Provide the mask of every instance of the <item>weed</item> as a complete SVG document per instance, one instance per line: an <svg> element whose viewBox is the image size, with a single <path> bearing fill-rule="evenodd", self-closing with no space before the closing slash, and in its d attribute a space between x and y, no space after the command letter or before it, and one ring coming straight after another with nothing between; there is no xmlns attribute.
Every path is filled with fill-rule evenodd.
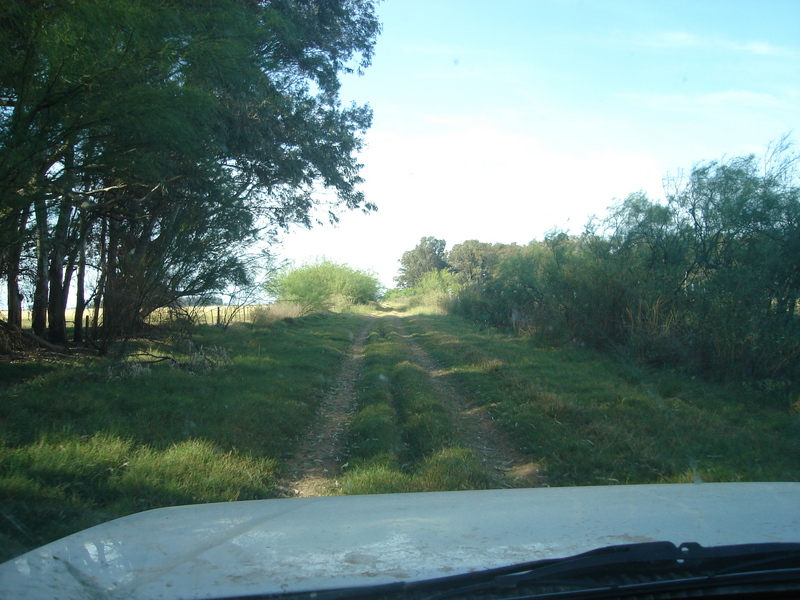
<svg viewBox="0 0 800 600"><path fill-rule="evenodd" d="M279 302L269 305L252 307L248 310L246 315L249 319L252 328L257 329L263 329L276 322L288 319L298 319L302 314L302 307L296 304L288 302Z"/></svg>
<svg viewBox="0 0 800 600"><path fill-rule="evenodd" d="M402 472L397 468L392 459L382 456L376 456L370 461L364 463L355 468L350 470L339 480L337 488L339 493L347 495L413 492L417 490L410 475Z"/></svg>
<svg viewBox="0 0 800 600"><path fill-rule="evenodd" d="M450 416L433 390L429 372L414 362L414 358L391 322L382 322L371 332L365 354L364 386L359 397L360 411L353 417L348 431L349 449L348 469L335 486L338 493L349 494L437 491L486 488L491 486L491 479L472 452L459 446Z"/></svg>
<svg viewBox="0 0 800 600"><path fill-rule="evenodd" d="M189 440L161 450L137 444L131 440L101 433L90 437L63 436L43 438L34 444L18 448L0 447L0 498L3 508L0 533L11 541L11 550L44 543L54 536L60 536L105 520L146 509L180 504L274 497L276 461L243 456L234 452L222 452L203 440Z"/></svg>
<svg viewBox="0 0 800 600"><path fill-rule="evenodd" d="M367 458L383 454L396 455L401 448L400 429L396 421L394 411L387 403L370 403L360 410L352 419L349 429L349 453L352 459Z"/></svg>
<svg viewBox="0 0 800 600"><path fill-rule="evenodd" d="M427 457L420 466L417 480L421 491L437 491L483 489L488 489L493 486L493 482L475 456L470 450L457 446L453 446L442 450Z"/></svg>

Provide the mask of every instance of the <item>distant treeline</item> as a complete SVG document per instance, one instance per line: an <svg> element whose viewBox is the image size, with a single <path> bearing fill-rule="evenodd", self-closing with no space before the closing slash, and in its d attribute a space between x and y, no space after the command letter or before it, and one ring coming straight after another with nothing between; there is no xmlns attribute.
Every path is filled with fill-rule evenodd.
<svg viewBox="0 0 800 600"><path fill-rule="evenodd" d="M403 256L399 284L408 290L438 282L434 287L447 294L450 310L487 325L510 327L559 341L576 341L587 346L625 351L644 363L688 368L699 374L724 378L767 380L776 383L800 382L800 190L796 168L798 159L784 138L760 158L749 156L697 164L688 175L671 178L665 200L656 203L641 192L633 193L611 209L604 220L592 220L580 236L557 231L525 246L466 241L445 252L443 240L424 238L419 246Z"/></svg>

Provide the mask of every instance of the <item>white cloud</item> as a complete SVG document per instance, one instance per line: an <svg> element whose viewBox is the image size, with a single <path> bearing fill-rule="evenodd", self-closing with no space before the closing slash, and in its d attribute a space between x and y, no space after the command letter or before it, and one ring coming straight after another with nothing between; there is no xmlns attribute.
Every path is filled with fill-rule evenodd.
<svg viewBox="0 0 800 600"><path fill-rule="evenodd" d="M646 94L630 93L620 94L619 97L630 100L642 106L664 110L698 113L716 111L721 108L729 110L774 109L794 110L799 109L796 99L792 100L791 96L784 99L768 93L745 90L727 90L727 91L702 94Z"/></svg>
<svg viewBox="0 0 800 600"><path fill-rule="evenodd" d="M782 49L766 42L760 42L749 42L744 44L738 45L738 48L745 51L760 55L779 55L794 54L787 49Z"/></svg>
<svg viewBox="0 0 800 600"><path fill-rule="evenodd" d="M622 40L626 45L632 42L642 47L674 49L696 49L706 51L717 51L743 53L765 56L771 56L796 59L800 56L800 52L792 47L778 46L769 42L758 40L740 42L718 36L699 36L686 31L663 31L645 34L637 34L631 39Z"/></svg>
<svg viewBox="0 0 800 600"><path fill-rule="evenodd" d="M608 150L581 154L570 154L553 150L535 138L486 126L463 126L435 135L407 135L371 132L369 149L363 156L366 195L380 207L378 213L370 216L346 215L338 229L324 228L288 237L285 254L301 258L324 255L359 268L376 270L386 284L391 284L401 253L414 247L422 236L433 236L445 239L449 246L472 238L487 242L526 243L555 227L580 231L592 214L603 214L613 200L643 188L653 195L659 195L662 173L660 165L645 156Z"/></svg>

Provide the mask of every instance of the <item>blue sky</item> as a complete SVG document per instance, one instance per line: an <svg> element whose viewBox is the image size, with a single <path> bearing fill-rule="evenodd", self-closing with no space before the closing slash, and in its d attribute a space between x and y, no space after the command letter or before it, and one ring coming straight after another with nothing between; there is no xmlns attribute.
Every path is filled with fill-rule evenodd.
<svg viewBox="0 0 800 600"><path fill-rule="evenodd" d="M691 168L698 161L763 152L767 143L793 130L795 142L800 134L800 0L721 1L461 0L385 0L377 9L383 28L372 65L363 76L344 79L342 99L372 106L375 115L362 156L365 194L380 208L376 214L343 214L339 227L325 226L284 235L282 256L300 263L321 256L374 272L390 287L402 253L414 247L424 235L446 239L448 246L468 240L525 244L556 227L578 233L591 215L602 216L609 205L641 189L655 199L663 197L663 178Z"/></svg>

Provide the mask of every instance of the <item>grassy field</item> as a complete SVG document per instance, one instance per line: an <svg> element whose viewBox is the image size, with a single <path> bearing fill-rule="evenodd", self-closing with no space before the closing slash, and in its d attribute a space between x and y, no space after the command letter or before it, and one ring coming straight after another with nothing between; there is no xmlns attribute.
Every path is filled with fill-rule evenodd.
<svg viewBox="0 0 800 600"><path fill-rule="evenodd" d="M458 320L441 316L418 316L408 321L419 342L447 369L450 380L468 394L477 405L487 407L519 448L542 460L550 485L593 485L611 483L640 483L755 480L765 481L800 480L800 405L795 394L785 388L771 389L769 385L747 386L739 383L724 385L706 382L672 371L646 370L626 360L578 347L555 348L536 344L533 339L477 329Z"/></svg>
<svg viewBox="0 0 800 600"><path fill-rule="evenodd" d="M166 308L158 309L147 318L147 322L152 325L160 325L167 324L174 319L176 315L182 315L191 319L193 323L200 325L209 325L235 323L269 322L287 317L296 317L301 315L299 307L286 303L278 303L271 305L243 306L215 305L182 308L178 311ZM22 316L22 328L30 329L32 316L30 310L24 310ZM65 314L68 327L73 327L75 318L75 309L67 309ZM84 314L90 325L94 318L94 309L88 308ZM7 320L8 315L7 311L0 310L0 320Z"/></svg>
<svg viewBox="0 0 800 600"><path fill-rule="evenodd" d="M286 461L309 426L325 394L332 389L349 344L368 316L329 313L277 320L263 313L251 323L234 323L229 327L195 326L192 337L174 335L137 345L138 354L123 362L42 354L23 360L0 361L0 560L99 522L141 510L179 504L277 497ZM512 442L543 468L544 483L551 486L700 481L800 480L800 417L797 398L784 389L711 384L672 372L647 371L627 361L576 347L552 348L443 315L411 314L402 319L404 329L443 367L441 375L476 407L487 409ZM424 369L414 361L391 319L378 317L368 339L354 414L345 434L349 456L343 474L329 486L329 493L366 493L481 488L492 484L454 429Z"/></svg>
<svg viewBox="0 0 800 600"><path fill-rule="evenodd" d="M227 329L200 325L192 339L176 338L142 346L144 361L167 355L175 359L151 365L134 361L114 363L93 359L67 362L45 356L25 362L0 362L0 559L8 558L28 548L97 523L137 511L178 504L276 497L275 483L283 463L337 375L342 356L364 317L341 315L315 315L296 320L282 320L258 327L236 324Z"/></svg>

